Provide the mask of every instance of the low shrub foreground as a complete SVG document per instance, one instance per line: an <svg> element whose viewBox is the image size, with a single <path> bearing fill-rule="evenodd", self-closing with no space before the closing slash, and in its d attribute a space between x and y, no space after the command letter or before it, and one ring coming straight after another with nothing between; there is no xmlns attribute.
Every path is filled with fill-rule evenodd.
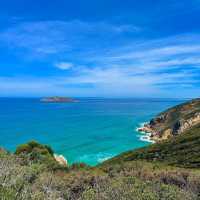
<svg viewBox="0 0 200 200"><path fill-rule="evenodd" d="M113 159L95 167L90 167L82 163L64 167L60 166L54 159L52 150L48 150L50 147L33 142L19 146L14 154L9 153L1 148L0 153L0 199L5 200L42 200L46 199L55 200L111 200L154 200L158 199L165 200L192 200L199 199L200 193L200 169L188 169L167 165L161 162L148 162L145 160L131 160L120 162L113 162Z"/></svg>

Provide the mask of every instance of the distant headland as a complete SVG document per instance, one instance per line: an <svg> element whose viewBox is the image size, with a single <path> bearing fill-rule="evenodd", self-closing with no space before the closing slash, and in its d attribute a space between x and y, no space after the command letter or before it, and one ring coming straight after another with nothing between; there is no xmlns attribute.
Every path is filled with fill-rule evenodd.
<svg viewBox="0 0 200 200"><path fill-rule="evenodd" d="M54 96L52 97L45 97L39 100L42 102L47 103L66 103L77 102L77 100L70 97L64 97Z"/></svg>

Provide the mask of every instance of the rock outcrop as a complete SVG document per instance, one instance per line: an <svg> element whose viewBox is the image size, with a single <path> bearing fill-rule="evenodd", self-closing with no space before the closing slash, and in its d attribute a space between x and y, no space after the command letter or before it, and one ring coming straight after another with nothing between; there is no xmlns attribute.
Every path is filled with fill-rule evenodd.
<svg viewBox="0 0 200 200"><path fill-rule="evenodd" d="M60 155L58 155L54 154L54 157L55 159L60 165L67 166L67 161L64 156Z"/></svg>
<svg viewBox="0 0 200 200"><path fill-rule="evenodd" d="M178 121L174 124L172 132L173 135L177 135L182 133L187 130L196 125L199 123L200 123L200 113L195 113L194 117L189 118L191 119L183 120L176 120Z"/></svg>

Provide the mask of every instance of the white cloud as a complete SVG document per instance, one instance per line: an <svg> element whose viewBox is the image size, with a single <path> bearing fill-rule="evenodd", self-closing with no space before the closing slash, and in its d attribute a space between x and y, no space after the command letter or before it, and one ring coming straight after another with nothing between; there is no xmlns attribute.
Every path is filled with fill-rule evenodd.
<svg viewBox="0 0 200 200"><path fill-rule="evenodd" d="M56 63L55 66L60 69L63 70L67 70L73 67L74 66L73 63L65 62L59 62L61 63Z"/></svg>
<svg viewBox="0 0 200 200"><path fill-rule="evenodd" d="M169 73L155 74L138 74L134 73L134 69L112 68L108 69L94 68L92 69L85 69L77 74L67 77L64 76L60 77L52 77L44 78L29 77L4 78L0 77L0 86L1 94L13 94L13 90L14 91L19 94L32 95L53 95L86 96L133 96L176 97L193 97L198 96L200 91L199 87L193 86L200 83L199 79L193 79L199 75L192 72L178 72L170 74ZM87 85L87 87L83 86Z"/></svg>
<svg viewBox="0 0 200 200"><path fill-rule="evenodd" d="M99 66L103 66L108 68L112 66L112 67L118 68L116 67L128 69L133 68L135 73L156 73L158 72L163 73L163 71L171 70L177 68L177 70L174 70L174 73L179 72L183 70L189 70L189 68L199 68L200 64L200 42L198 42L200 38L199 36L191 35L187 35L183 36L180 36L165 38L157 40L144 41L140 43L136 44L133 43L125 47L110 50L107 54L95 56L88 56L91 61L98 63Z"/></svg>
<svg viewBox="0 0 200 200"><path fill-rule="evenodd" d="M126 25L118 27L103 23L96 24L77 21L71 22L58 22L42 22L23 24L12 29L8 30L3 33L3 39L7 41L10 45L19 48L24 48L30 51L52 56L55 54L60 56L54 60L63 60L63 62L54 63L55 67L65 71L62 72L62 76L54 77L44 77L41 81L34 77L32 81L25 79L0 79L0 91L10 91L19 90L27 93L35 91L35 93L44 91L50 93L54 91L56 93L81 96L90 96L94 95L105 96L165 96L186 96L194 96L199 94L200 76L200 37L195 35L185 35L163 38L156 40L147 40L135 43L134 38L130 38L130 44L126 45L110 46L106 48L102 48L101 43L110 43L109 38L115 34L119 34L136 29L134 27ZM65 57L70 49L73 53L70 59ZM73 73L67 74L68 69L73 69ZM77 59L81 66L76 65ZM73 62L64 62L68 59ZM89 62L91 67L86 67ZM10 83L3 85L6 82ZM83 48L86 48L84 52ZM84 86L89 85L89 87Z"/></svg>

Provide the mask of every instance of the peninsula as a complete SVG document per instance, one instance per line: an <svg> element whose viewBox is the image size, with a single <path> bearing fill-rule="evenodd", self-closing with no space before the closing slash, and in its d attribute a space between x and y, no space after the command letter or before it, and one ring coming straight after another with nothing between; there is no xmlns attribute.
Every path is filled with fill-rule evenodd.
<svg viewBox="0 0 200 200"><path fill-rule="evenodd" d="M179 135L195 126L196 125L200 123L200 98L197 98L171 108L157 115L155 118L151 119L149 123L144 124L144 126L139 128L138 127L138 131L148 133L151 140L153 140L157 142L168 139L174 136Z"/></svg>

